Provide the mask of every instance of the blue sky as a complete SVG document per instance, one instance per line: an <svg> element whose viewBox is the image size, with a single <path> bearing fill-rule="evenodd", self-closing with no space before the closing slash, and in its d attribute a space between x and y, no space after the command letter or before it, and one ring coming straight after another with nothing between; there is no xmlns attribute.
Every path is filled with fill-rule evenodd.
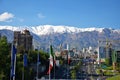
<svg viewBox="0 0 120 80"><path fill-rule="evenodd" d="M4 25L19 26L29 26L48 25L62 25L78 27L110 27L119 29L120 25L120 0L0 0L0 25Z"/></svg>

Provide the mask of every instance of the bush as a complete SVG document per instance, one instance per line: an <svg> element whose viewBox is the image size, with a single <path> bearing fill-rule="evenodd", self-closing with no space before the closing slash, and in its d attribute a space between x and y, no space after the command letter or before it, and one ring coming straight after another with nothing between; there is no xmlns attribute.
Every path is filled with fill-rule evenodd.
<svg viewBox="0 0 120 80"><path fill-rule="evenodd" d="M76 70L71 70L71 79L76 79Z"/></svg>

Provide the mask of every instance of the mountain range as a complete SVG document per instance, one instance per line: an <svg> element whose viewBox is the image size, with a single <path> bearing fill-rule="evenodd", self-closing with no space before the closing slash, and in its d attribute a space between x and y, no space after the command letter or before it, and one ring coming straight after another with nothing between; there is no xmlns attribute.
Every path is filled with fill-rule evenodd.
<svg viewBox="0 0 120 80"><path fill-rule="evenodd" d="M120 40L120 29L104 28L94 28L96 27L90 28L81 28L66 26L61 26L45 25L42 25L38 26L34 26L36 27L28 26L30 27L26 26L22 27L6 26L0 26L0 34L3 35L7 36L9 42L12 42L13 38L13 31L23 31L24 29L28 29L31 33L32 36L33 34L33 44L35 47L39 45L42 49L48 50L49 48L50 43L52 43L53 44L55 49L59 49L61 44L62 44L63 49L64 48L66 48L66 44L69 44L70 46L70 48L76 48L81 49L85 47L86 48L90 46L93 47L97 47L98 45L98 40Z"/></svg>

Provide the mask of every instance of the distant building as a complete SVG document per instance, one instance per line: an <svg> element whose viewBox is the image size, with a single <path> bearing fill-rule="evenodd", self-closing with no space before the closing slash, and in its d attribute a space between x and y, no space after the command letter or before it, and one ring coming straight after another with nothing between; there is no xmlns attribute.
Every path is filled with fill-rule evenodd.
<svg viewBox="0 0 120 80"><path fill-rule="evenodd" d="M60 57L61 56L60 52L56 51L55 54L56 57Z"/></svg>
<svg viewBox="0 0 120 80"><path fill-rule="evenodd" d="M1 32L0 34L0 39L1 37Z"/></svg>
<svg viewBox="0 0 120 80"><path fill-rule="evenodd" d="M117 63L120 63L120 51L117 51Z"/></svg>
<svg viewBox="0 0 120 80"><path fill-rule="evenodd" d="M67 59L68 51L69 50L64 50L60 52L62 53L61 54L62 58Z"/></svg>
<svg viewBox="0 0 120 80"><path fill-rule="evenodd" d="M105 48L107 47L101 47L103 46L99 47L99 54L100 58L109 58L109 52L105 50L110 50Z"/></svg>
<svg viewBox="0 0 120 80"><path fill-rule="evenodd" d="M28 51L32 49L32 41L33 37L28 30L25 29L23 32L19 31L14 31L14 44L16 44L18 49L18 47L22 47L25 51Z"/></svg>
<svg viewBox="0 0 120 80"><path fill-rule="evenodd" d="M72 50L67 51L69 50L62 50L60 54L61 54L62 58L67 59L68 55L69 55L70 58L77 56L76 55L74 51Z"/></svg>

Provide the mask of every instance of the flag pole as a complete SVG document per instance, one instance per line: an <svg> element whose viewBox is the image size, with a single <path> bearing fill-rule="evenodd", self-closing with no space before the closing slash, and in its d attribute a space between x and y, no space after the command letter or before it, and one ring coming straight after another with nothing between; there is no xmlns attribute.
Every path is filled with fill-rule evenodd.
<svg viewBox="0 0 120 80"><path fill-rule="evenodd" d="M49 70L50 68L50 56L51 52L49 52ZM50 80L50 76L51 72L49 72L49 80ZM51 50L50 49L50 51L51 51Z"/></svg>
<svg viewBox="0 0 120 80"><path fill-rule="evenodd" d="M38 80L38 75L39 63L39 48L38 46L38 50L37 59L37 72L36 77Z"/></svg>
<svg viewBox="0 0 120 80"><path fill-rule="evenodd" d="M10 80L12 79L13 80L12 73L12 59L13 55L12 57L13 49L13 42L12 40L11 49L11 62L10 73ZM12 30L13 32L13 28L12 26Z"/></svg>
<svg viewBox="0 0 120 80"><path fill-rule="evenodd" d="M11 48L11 63L10 74L10 80L11 80L12 76L12 57L13 47L13 43L12 41Z"/></svg>
<svg viewBox="0 0 120 80"><path fill-rule="evenodd" d="M13 80L15 80L15 75L16 63L16 53L15 56L15 60L14 69L14 73Z"/></svg>
<svg viewBox="0 0 120 80"><path fill-rule="evenodd" d="M24 80L24 65L23 67L22 78L22 80ZM23 62L23 64L24 64L24 63Z"/></svg>
<svg viewBox="0 0 120 80"><path fill-rule="evenodd" d="M50 80L50 76L51 72L49 74L49 80ZM50 68L50 62L49 64L49 70Z"/></svg>
<svg viewBox="0 0 120 80"><path fill-rule="evenodd" d="M14 75L13 80L15 80L15 76L16 64L16 53L15 55L15 59L14 70ZM17 46L17 42L15 45L15 49Z"/></svg>
<svg viewBox="0 0 120 80"><path fill-rule="evenodd" d="M67 58L67 76L68 74L68 69L69 65L68 67L68 62L69 50L69 45L67 43L67 51L68 49ZM68 80L68 75L67 78Z"/></svg>
<svg viewBox="0 0 120 80"><path fill-rule="evenodd" d="M51 49L52 39L50 39L50 44L49 49L50 47L49 56L49 69L50 71L50 59L51 61L50 57L51 53ZM50 80L50 78L51 72L49 72L49 80Z"/></svg>
<svg viewBox="0 0 120 80"><path fill-rule="evenodd" d="M70 51L69 44L67 44L67 51L68 49L67 58L67 75L69 74L69 70L70 60ZM68 80L68 76L67 77Z"/></svg>
<svg viewBox="0 0 120 80"><path fill-rule="evenodd" d="M13 46L13 42L12 41L11 52L11 63L10 76L10 80L15 80L15 75L16 63L16 49L14 45Z"/></svg>
<svg viewBox="0 0 120 80"><path fill-rule="evenodd" d="M11 49L11 62L10 75L10 80L15 80L15 76L16 64L16 59L17 47L17 41L15 45L13 44L14 42L12 40ZM13 30L14 27L12 27L12 31L14 31L14 28Z"/></svg>
<svg viewBox="0 0 120 80"><path fill-rule="evenodd" d="M55 54L54 57L54 62L53 60L54 66L54 80L55 78Z"/></svg>
<svg viewBox="0 0 120 80"><path fill-rule="evenodd" d="M51 53L52 53L51 45L50 45L49 58L49 80L51 79L51 57L52 57ZM52 65L53 67L53 62Z"/></svg>
<svg viewBox="0 0 120 80"><path fill-rule="evenodd" d="M15 75L16 63L16 55L15 53L15 58L14 69L14 73L13 80L15 80ZM17 47L17 43L16 42L15 47Z"/></svg>
<svg viewBox="0 0 120 80"><path fill-rule="evenodd" d="M22 80L24 80L24 53L23 55L23 67L22 76Z"/></svg>
<svg viewBox="0 0 120 80"><path fill-rule="evenodd" d="M50 76L51 72L49 72L49 80L50 80ZM50 60L49 61L49 71L50 69ZM49 55L50 56L50 52ZM50 59L50 57L48 58Z"/></svg>
<svg viewBox="0 0 120 80"><path fill-rule="evenodd" d="M49 80L50 80L51 76L51 71L54 66L53 63L54 63L53 60L53 53L52 55L53 52L51 43L50 42L49 49L49 69L47 73L48 75L49 73ZM53 76L54 78L54 75Z"/></svg>

